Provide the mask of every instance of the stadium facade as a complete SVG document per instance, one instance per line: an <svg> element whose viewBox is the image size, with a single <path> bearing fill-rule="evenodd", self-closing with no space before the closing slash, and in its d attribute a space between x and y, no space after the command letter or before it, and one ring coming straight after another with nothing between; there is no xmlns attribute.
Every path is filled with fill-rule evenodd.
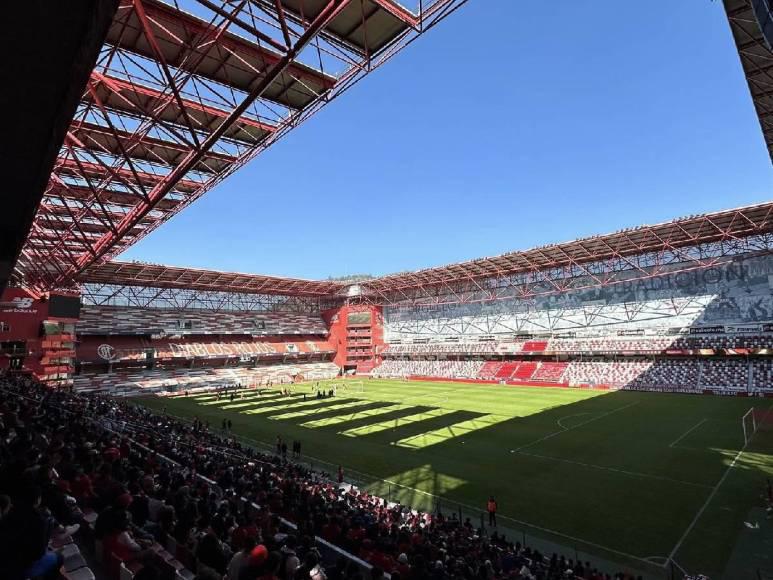
<svg viewBox="0 0 773 580"><path fill-rule="evenodd" d="M224 7L205 1L122 0L102 5L103 40L59 149L51 154L51 170L29 229L13 238L20 240L12 262L0 264L0 286L11 275L0 306L0 366L57 384L130 393L228 382L249 384L326 377L345 372L598 387L758 393L770 391L773 378L769 353L773 345L773 202L451 265L354 282L318 281L203 270L114 260L121 252L175 215L458 9L467 0L433 0L409 9L390 0L331 0L309 4L281 0ZM770 2L724 0L724 7L767 147L773 152L773 57L769 42Z"/></svg>
<svg viewBox="0 0 773 580"><path fill-rule="evenodd" d="M180 389L192 390L226 384L252 385L332 378L342 373L578 387L645 389L686 392L718 392L742 395L773 394L773 202L709 214L458 264L353 283L291 279L113 261L87 269L79 278L81 303L72 293L51 293L42 297L18 288L9 288L3 297L2 324L11 340L4 341L4 366L29 371L56 384L126 395Z"/></svg>

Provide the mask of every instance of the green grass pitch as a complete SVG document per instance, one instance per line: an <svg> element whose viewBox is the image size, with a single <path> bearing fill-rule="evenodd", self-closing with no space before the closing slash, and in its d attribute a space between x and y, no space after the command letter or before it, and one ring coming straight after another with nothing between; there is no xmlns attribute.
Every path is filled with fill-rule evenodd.
<svg viewBox="0 0 773 580"><path fill-rule="evenodd" d="M741 416L753 406L767 413L773 401L763 399L430 382L375 380L339 382L336 398L314 399L312 384L295 385L293 397L283 397L276 391L248 392L232 401L211 394L164 398L148 397L137 401L176 416L197 417L219 427L223 418L232 419L235 433L258 444L272 444L279 434L287 441L302 440L304 461L344 465L345 471L376 492L421 508L440 504L447 512L454 501L463 506L464 516L479 516L489 494L497 496L501 525L519 537L541 538L609 560L636 565L641 569L671 556L688 570L720 576L750 509L759 504L766 477L773 477L773 432L761 428L728 472L743 443Z"/></svg>

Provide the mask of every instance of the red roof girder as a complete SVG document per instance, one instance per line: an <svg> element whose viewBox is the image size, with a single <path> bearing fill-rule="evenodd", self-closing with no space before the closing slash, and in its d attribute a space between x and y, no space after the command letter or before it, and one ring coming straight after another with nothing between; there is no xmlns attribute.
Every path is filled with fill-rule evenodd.
<svg viewBox="0 0 773 580"><path fill-rule="evenodd" d="M723 0L725 9L741 63L771 161L773 161L773 53L764 38L750 1L746 0Z"/></svg>
<svg viewBox="0 0 773 580"><path fill-rule="evenodd" d="M407 291L425 288L440 288L452 296L461 291L458 284L470 284L482 292L492 292L481 282L486 279L503 278L529 272L559 292L566 289L549 273L551 269L574 268L600 285L606 284L609 273L598 274L587 268L590 263L608 260L620 260L646 275L651 275L630 258L638 254L685 250L684 261L693 260L685 251L692 247L719 241L734 241L757 235L773 234L773 202L687 218L568 242L410 273L386 276L352 284L340 282L300 280L265 276L112 261L89 267L78 279L83 283L95 283L218 291L344 298L350 285L359 285L367 299L380 296L411 298Z"/></svg>
<svg viewBox="0 0 773 580"><path fill-rule="evenodd" d="M526 272L537 272L554 268L562 268L613 259L625 260L636 255L690 247L717 241L741 238L773 232L773 202L688 218L652 226L644 226L630 230L517 252L403 274L390 275L360 283L364 287L374 292L387 293L416 288L450 284L468 280L479 280L503 277Z"/></svg>
<svg viewBox="0 0 773 580"><path fill-rule="evenodd" d="M108 109L112 109L140 117L145 117L182 127L186 126L186 117L192 122L194 130L209 133L216 131L229 116L230 112L192 99L182 98L178 101L169 93L129 80L93 72L90 90L83 98L96 104L101 103ZM272 124L240 114L223 134L224 137L248 144L256 144L277 129Z"/></svg>
<svg viewBox="0 0 773 580"><path fill-rule="evenodd" d="M166 179L167 175L137 171L121 168L112 168L96 162L80 162L70 158L59 158L55 165L55 170L58 174L71 177L77 177L97 179L109 179L114 183L122 184L131 187L137 187L137 182L145 187L155 187ZM174 190L185 193L192 193L200 187L203 183L187 179L178 179L174 184ZM108 171L113 174L111 178Z"/></svg>
<svg viewBox="0 0 773 580"><path fill-rule="evenodd" d="M148 40L147 31L137 13L133 0L122 0L113 25L108 33L107 42L113 45L154 60L158 59L157 48L167 64L247 93L251 92L262 79L268 68L281 60L281 53L265 48L231 32L221 32L197 17L156 0L142 0L142 6L152 29L155 46ZM263 97L293 109L304 108L335 85L336 78L299 63L293 63L266 88ZM190 47L188 52L180 51L181 44ZM264 40L274 44L272 39L261 33ZM260 33L253 28L254 35Z"/></svg>
<svg viewBox="0 0 773 580"><path fill-rule="evenodd" d="M182 159L187 152L187 148L182 144L145 135L140 135L113 127L108 127L83 121L74 121L69 130L70 137L76 146L92 150L96 152L119 156L125 154L131 158L166 165L175 165ZM236 161L236 157L210 151L194 169L202 173L216 173L225 169L230 164Z"/></svg>
<svg viewBox="0 0 773 580"><path fill-rule="evenodd" d="M425 0L416 16L390 0L303 0L302 10L291 0L174 0L174 7L159 0L122 0L45 192L44 197L15 274L15 282L37 291L71 286L80 270L117 254L175 214L385 62L468 0Z"/></svg>
<svg viewBox="0 0 773 580"><path fill-rule="evenodd" d="M341 290L346 285L339 282L306 280L271 276L235 273L189 268L183 268L132 262L110 261L103 264L93 266L83 272L78 279L83 283L108 284L148 287L213 291L224 291L251 294L266 294L304 296L328 296Z"/></svg>

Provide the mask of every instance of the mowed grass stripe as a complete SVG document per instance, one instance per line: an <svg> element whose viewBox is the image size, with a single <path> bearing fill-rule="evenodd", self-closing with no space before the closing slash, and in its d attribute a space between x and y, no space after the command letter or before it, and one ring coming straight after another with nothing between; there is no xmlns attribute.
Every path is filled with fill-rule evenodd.
<svg viewBox="0 0 773 580"><path fill-rule="evenodd" d="M314 417L313 421L331 420L342 416L347 417L354 413L363 412L375 409L379 409L393 405L392 403L381 401L361 401L357 404L343 409L339 408L338 409L331 407L323 409L318 412L311 412L306 416ZM305 427L304 423L299 423L298 426ZM275 419L273 416L268 418Z"/></svg>
<svg viewBox="0 0 773 580"><path fill-rule="evenodd" d="M382 420L376 423L351 428L338 432L338 434L350 437L357 437L377 433L391 429L395 429L399 427L417 422L450 414L455 413L455 410L438 408L431 409L384 421ZM406 410L412 408L408 407Z"/></svg>
<svg viewBox="0 0 773 580"><path fill-rule="evenodd" d="M197 401L198 404L205 406L218 406L222 407L229 404L239 401L256 400L263 400L267 401L284 399L288 401L288 397L278 394L266 394L258 396L256 392L255 394L251 394L241 399L235 397L232 402L229 397L221 397L219 400L215 399L204 401Z"/></svg>
<svg viewBox="0 0 773 580"><path fill-rule="evenodd" d="M377 408L362 410L357 410L351 413L347 412L346 414L333 417L313 420L301 424L302 427L313 428L330 426L352 421L357 419L377 416L392 412L396 410L410 408L406 406L390 403L385 406Z"/></svg>
<svg viewBox="0 0 773 580"><path fill-rule="evenodd" d="M338 433L345 431L353 430L362 427L366 427L386 422L390 422L408 416L433 410L433 407L419 405L413 406L399 404L391 406L382 413L374 416L370 415L357 414L357 417L353 418L344 422L336 422L335 424L316 427L319 429L326 430L331 433Z"/></svg>
<svg viewBox="0 0 773 580"><path fill-rule="evenodd" d="M171 398L181 398L198 401L205 401L215 399L217 398L218 393L214 392L209 392L207 393L203 393L185 396L184 394L175 395ZM235 391L228 391L229 396L231 392L235 392L236 394L247 393L254 393L257 391L254 389L239 389ZM223 393L220 393L222 399Z"/></svg>
<svg viewBox="0 0 773 580"><path fill-rule="evenodd" d="M484 415L440 428L394 442L395 445L408 448L418 449L444 442L450 439L466 435L470 433L511 419L511 417L496 415Z"/></svg>
<svg viewBox="0 0 773 580"><path fill-rule="evenodd" d="M241 411L245 414L264 414L284 413L291 409L295 412L299 409L311 409L328 407L341 404L347 401L357 402L351 399L337 400L323 399L325 400L313 400L304 401L285 402L274 404L270 403L255 409Z"/></svg>
<svg viewBox="0 0 773 580"><path fill-rule="evenodd" d="M318 411L338 411L365 404L373 404L373 401L366 401L355 399L347 402L339 401L333 401L327 400L328 404L322 410L314 407L306 408L296 411L292 411L280 414L269 416L273 420L283 420L299 418L312 414Z"/></svg>
<svg viewBox="0 0 773 580"><path fill-rule="evenodd" d="M364 436L367 441L380 442L391 446L393 442L405 439L431 431L443 428L456 423L483 416L483 413L477 413L470 411L463 411L452 409L445 409L449 412L422 420L404 424L390 430L377 433L371 433Z"/></svg>
<svg viewBox="0 0 773 580"><path fill-rule="evenodd" d="M238 399L214 402L208 402L202 403L203 405L214 406L224 409L229 409L238 408L252 404L264 402L267 403L286 401L287 402L291 400L285 396L276 395L274 396L256 396L246 397L242 399ZM297 401L298 399L293 399Z"/></svg>

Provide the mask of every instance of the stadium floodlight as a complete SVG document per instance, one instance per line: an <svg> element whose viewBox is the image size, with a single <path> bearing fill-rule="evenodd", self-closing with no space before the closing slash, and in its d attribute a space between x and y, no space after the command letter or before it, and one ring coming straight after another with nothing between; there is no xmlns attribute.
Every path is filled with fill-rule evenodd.
<svg viewBox="0 0 773 580"><path fill-rule="evenodd" d="M753 406L742 416L742 427L744 439L744 448L747 446L757 429L757 424L755 416L755 410Z"/></svg>

